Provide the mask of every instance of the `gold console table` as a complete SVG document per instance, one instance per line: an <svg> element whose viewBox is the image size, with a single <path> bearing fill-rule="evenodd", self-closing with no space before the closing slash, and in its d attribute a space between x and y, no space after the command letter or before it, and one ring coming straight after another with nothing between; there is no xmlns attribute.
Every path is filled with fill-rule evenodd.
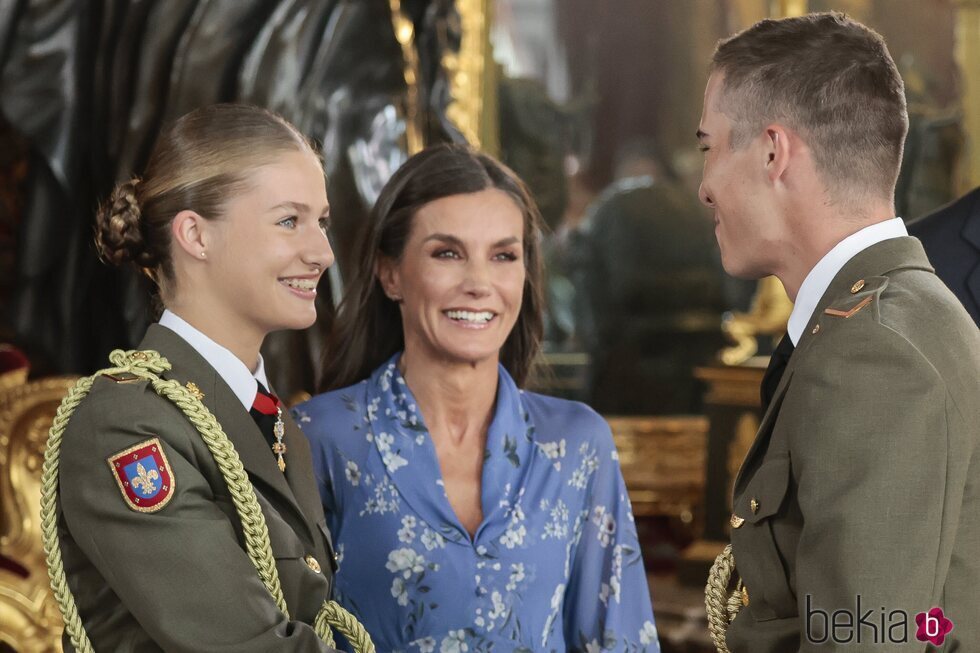
<svg viewBox="0 0 980 653"><path fill-rule="evenodd" d="M753 357L741 365L731 366L717 365L695 369L695 376L706 383L708 387L705 399L705 411L710 424L708 431L703 504L704 528L698 540L685 550L679 570L681 583L704 586L711 563L729 540L729 523L731 512L731 494L736 474L756 435L761 418L760 386L769 357Z"/></svg>

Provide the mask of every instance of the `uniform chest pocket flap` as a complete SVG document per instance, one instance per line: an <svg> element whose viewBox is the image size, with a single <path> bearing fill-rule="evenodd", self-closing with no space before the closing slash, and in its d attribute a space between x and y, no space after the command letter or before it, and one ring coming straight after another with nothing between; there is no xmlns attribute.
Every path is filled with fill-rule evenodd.
<svg viewBox="0 0 980 653"><path fill-rule="evenodd" d="M744 518L744 523L732 530L732 540L736 566L743 581L749 601L749 609L756 621L794 617L797 613L795 594L790 584L785 562L778 549L773 528L773 518L778 515L783 506L789 489L791 469L789 457L784 455L767 458L756 471L735 501L735 515Z"/></svg>
<svg viewBox="0 0 980 653"><path fill-rule="evenodd" d="M778 513L785 499L790 481L790 461L787 454L782 454L776 457L766 459L756 471L744 489L735 500L734 513L749 523L757 523Z"/></svg>

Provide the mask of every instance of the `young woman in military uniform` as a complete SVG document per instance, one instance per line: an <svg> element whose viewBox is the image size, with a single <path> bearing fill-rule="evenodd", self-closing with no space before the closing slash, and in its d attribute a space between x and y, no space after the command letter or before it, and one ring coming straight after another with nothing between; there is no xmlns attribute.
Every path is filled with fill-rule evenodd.
<svg viewBox="0 0 980 653"><path fill-rule="evenodd" d="M49 566L57 573L62 555L64 574L53 573L53 584L66 619L65 650L148 651L332 651L316 633L313 623L331 592L333 558L305 439L268 389L260 347L266 334L277 329L302 329L314 323L317 281L334 259L326 234L328 208L322 164L310 144L291 124L265 110L239 105L218 105L197 110L179 119L159 140L143 177L120 184L97 217L97 245L104 259L116 265L133 262L155 281L165 311L140 344L141 353L114 352L116 370L96 377L87 396L76 406L57 446L49 447L48 471L57 464L57 540L47 544ZM220 430L228 437L217 456L202 434ZM217 421L201 431L188 415L207 421L201 403ZM271 551L263 551L263 518Z"/></svg>

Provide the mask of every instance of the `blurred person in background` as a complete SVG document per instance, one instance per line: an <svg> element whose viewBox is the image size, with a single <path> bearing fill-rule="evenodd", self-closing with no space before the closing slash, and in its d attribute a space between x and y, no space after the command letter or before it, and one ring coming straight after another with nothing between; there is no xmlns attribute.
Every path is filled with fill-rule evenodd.
<svg viewBox="0 0 980 653"><path fill-rule="evenodd" d="M582 338L591 357L590 405L603 414L680 414L700 412L702 387L693 377L693 367L710 362L723 343L719 323L725 309L722 298L722 276L711 227L694 201L670 175L653 143L639 140L623 148L618 155L614 181L592 205L582 226L576 265L571 270L582 312L591 316L591 333L583 327Z"/></svg>

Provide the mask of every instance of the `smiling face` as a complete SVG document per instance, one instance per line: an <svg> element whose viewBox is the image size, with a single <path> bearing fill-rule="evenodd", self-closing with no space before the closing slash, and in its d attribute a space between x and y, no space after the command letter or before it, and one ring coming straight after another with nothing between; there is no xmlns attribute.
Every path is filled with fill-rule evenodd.
<svg viewBox="0 0 980 653"><path fill-rule="evenodd" d="M705 93L703 111L698 133L701 149L704 153L704 167L699 193L700 200L713 211L716 237L720 248L724 268L730 275L746 278L759 278L773 273L775 264L772 244L778 236L778 223L769 204L771 184L767 182L766 165L769 160L764 134L760 134L736 149L731 148L732 122L719 110L724 76L716 71L709 78Z"/></svg>
<svg viewBox="0 0 980 653"><path fill-rule="evenodd" d="M500 351L517 320L521 309L526 276L523 239L524 217L519 207L507 193L496 189L488 189L476 193L448 196L425 205L414 214L409 235L400 260L380 259L377 273L387 295L400 302L406 355L414 360L423 357L448 362L474 364L483 361L499 359Z"/></svg>
<svg viewBox="0 0 980 653"><path fill-rule="evenodd" d="M207 232L207 283L214 311L235 328L251 330L262 336L270 332L283 329L301 329L311 326L316 318L316 286L325 269L333 263L334 256L326 235L329 211L322 168L312 153L298 150L279 155L271 164L260 167L248 177L246 188L227 202L221 218L202 223Z"/></svg>

